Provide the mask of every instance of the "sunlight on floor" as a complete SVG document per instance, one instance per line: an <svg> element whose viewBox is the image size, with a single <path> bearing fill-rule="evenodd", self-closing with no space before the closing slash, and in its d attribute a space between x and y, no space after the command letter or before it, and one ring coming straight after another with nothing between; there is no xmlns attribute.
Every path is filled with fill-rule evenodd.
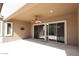
<svg viewBox="0 0 79 59"><path fill-rule="evenodd" d="M9 42L0 44L0 53L7 53L7 55L5 54L0 54L1 57L4 58L5 58L9 57L10 59L14 58L21 58L25 57L29 59L41 59L45 58L43 59L53 58L55 56L66 56L66 54L64 50L58 49L53 47L47 46L40 44L28 41L20 40L16 40L18 41ZM6 55L5 56L5 57L2 56ZM17 57L15 57L15 56L16 56Z"/></svg>

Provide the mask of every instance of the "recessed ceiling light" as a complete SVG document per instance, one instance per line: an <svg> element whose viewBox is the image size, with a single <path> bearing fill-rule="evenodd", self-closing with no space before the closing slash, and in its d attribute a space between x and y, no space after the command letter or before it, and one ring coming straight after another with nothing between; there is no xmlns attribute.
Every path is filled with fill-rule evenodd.
<svg viewBox="0 0 79 59"><path fill-rule="evenodd" d="M51 9L50 12L51 13L55 12Z"/></svg>

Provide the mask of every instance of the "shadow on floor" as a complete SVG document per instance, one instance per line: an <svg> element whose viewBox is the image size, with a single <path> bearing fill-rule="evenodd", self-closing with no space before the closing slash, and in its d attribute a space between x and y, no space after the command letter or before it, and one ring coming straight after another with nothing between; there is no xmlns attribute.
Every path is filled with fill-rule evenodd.
<svg viewBox="0 0 79 59"><path fill-rule="evenodd" d="M52 47L59 49L64 50L67 56L79 56L79 48L77 47L66 45L64 43L60 43L52 41L46 41L39 39L25 39L23 40L28 41L40 44Z"/></svg>

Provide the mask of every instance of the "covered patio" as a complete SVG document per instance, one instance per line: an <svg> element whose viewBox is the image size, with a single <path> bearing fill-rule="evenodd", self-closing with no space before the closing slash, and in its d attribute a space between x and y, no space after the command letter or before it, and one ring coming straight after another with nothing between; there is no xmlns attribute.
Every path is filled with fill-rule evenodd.
<svg viewBox="0 0 79 59"><path fill-rule="evenodd" d="M17 59L19 59L19 56L23 56L21 57L28 56L25 58L34 59L44 59L53 58L53 56L79 56L79 47L78 49L79 40L78 36L79 28L78 30L79 24L79 12L78 14L79 10L79 6L78 6L79 4L71 4L73 3L66 4L54 3L56 4L50 3L51 4L46 3L48 4L29 4L25 5L21 8L7 17L8 18L3 19L3 31L2 42L4 42L0 44L0 51L2 51L2 54L10 54L12 57L9 58L16 58L13 56L17 55ZM3 58L5 58L4 56ZM6 53L3 53L4 52Z"/></svg>
<svg viewBox="0 0 79 59"><path fill-rule="evenodd" d="M23 39L34 38L32 39L38 38L38 39L42 38L46 40L48 39L49 41L50 39L55 40L61 42L62 42L67 45L79 46L78 45L78 40L79 42L78 37L78 4L73 3L75 4L69 3L70 4L66 3L67 4L61 3L63 4L59 3L50 3L50 4L48 3L44 4L39 3L37 4L27 4L25 5L21 8L7 17L3 17L5 18L4 21L4 25L5 23L4 28L5 30L3 31L5 31L3 39L3 42L14 41L14 40ZM34 25L40 25L41 27L37 27L37 30L35 30ZM39 24L43 24L42 26ZM43 32L40 34L38 33ZM39 29L40 31L40 32L38 31ZM48 30L48 34L47 32ZM42 28L42 31L41 29Z"/></svg>

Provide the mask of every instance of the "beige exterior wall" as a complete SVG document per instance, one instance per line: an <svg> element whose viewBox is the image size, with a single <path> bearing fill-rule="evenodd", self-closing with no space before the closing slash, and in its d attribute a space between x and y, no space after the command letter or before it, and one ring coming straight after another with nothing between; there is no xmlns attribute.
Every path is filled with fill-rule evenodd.
<svg viewBox="0 0 79 59"><path fill-rule="evenodd" d="M74 13L68 14L65 15L52 18L52 17L48 19L42 20L41 19L42 23L52 22L57 21L66 20L67 24L67 44L72 45L73 45L77 46L78 44L78 24L77 26L78 22L77 24L78 20L77 15L79 13L75 12Z"/></svg>
<svg viewBox="0 0 79 59"><path fill-rule="evenodd" d="M4 35L3 42L5 42L12 41L24 38L30 38L31 36L31 23L26 22L22 21L17 21L13 20L13 35L11 36L5 36L5 33ZM21 30L21 28L24 28L24 30Z"/></svg>

